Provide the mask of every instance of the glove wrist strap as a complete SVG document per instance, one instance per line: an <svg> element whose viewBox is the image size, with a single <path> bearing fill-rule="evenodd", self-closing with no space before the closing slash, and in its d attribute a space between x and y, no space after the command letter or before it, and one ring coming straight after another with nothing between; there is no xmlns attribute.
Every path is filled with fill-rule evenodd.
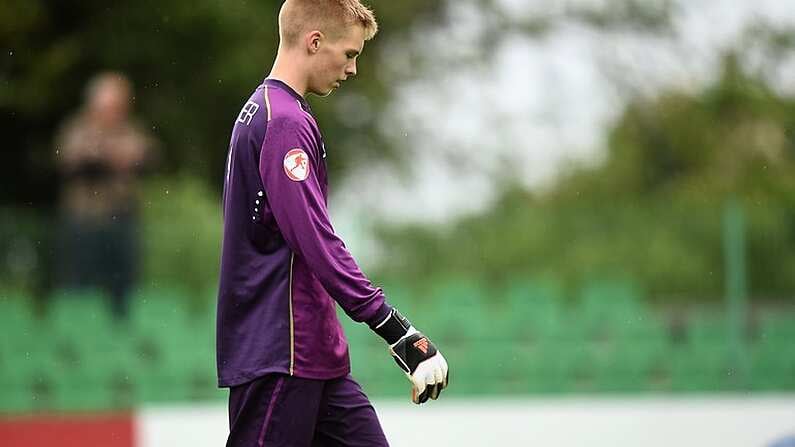
<svg viewBox="0 0 795 447"><path fill-rule="evenodd" d="M377 325L370 328L381 337L391 346L407 335L410 329L413 329L412 324L395 309L393 308L385 319Z"/></svg>

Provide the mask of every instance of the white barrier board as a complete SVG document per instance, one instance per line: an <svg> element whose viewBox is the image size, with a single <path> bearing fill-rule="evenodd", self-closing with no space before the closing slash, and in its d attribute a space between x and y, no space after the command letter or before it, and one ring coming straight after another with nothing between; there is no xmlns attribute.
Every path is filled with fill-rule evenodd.
<svg viewBox="0 0 795 447"><path fill-rule="evenodd" d="M374 403L392 447L443 446L466 447L470 446L597 447L668 447L672 446L761 447L795 446L795 395L752 396L748 397L739 396L639 397L573 397L541 399L445 399L418 407L407 401L378 400ZM216 447L224 445L228 427L225 405L206 406L145 408L137 416L136 445L145 447L166 446Z"/></svg>

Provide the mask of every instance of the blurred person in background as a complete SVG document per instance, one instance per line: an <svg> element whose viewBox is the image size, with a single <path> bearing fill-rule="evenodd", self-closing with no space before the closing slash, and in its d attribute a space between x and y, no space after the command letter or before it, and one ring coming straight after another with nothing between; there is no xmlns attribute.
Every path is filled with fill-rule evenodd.
<svg viewBox="0 0 795 447"><path fill-rule="evenodd" d="M56 163L62 182L60 201L60 220L56 258L56 287L63 289L99 289L110 297L112 313L119 318L126 316L130 290L136 280L139 258L137 186L141 176L152 164L154 144L152 137L130 117L132 98L132 84L122 73L106 72L97 75L87 85L84 106L64 124L56 140Z"/></svg>

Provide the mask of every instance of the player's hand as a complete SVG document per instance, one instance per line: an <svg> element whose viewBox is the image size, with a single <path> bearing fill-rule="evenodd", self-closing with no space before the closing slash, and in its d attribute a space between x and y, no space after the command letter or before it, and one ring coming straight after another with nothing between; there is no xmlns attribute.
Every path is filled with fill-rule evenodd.
<svg viewBox="0 0 795 447"><path fill-rule="evenodd" d="M399 367L404 371L413 385L412 390L412 401L416 404L421 404L430 399L436 400L443 389L447 387L449 378L448 364L443 356L426 336L414 329L413 333L408 333L401 339L390 347L390 351Z"/></svg>
<svg viewBox="0 0 795 447"><path fill-rule="evenodd" d="M391 309L389 315L382 321L370 327L388 343L390 352L398 365L406 374L413 385L412 390L412 401L417 404L425 403L428 399L437 399L442 390L447 387L449 380L448 363L432 342L423 334L417 331L406 318L401 315L396 309Z"/></svg>

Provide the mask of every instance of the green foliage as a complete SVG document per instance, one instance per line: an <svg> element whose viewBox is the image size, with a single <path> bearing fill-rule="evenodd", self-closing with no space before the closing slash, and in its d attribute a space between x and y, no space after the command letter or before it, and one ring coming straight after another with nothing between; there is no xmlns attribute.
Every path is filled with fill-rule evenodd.
<svg viewBox="0 0 795 447"><path fill-rule="evenodd" d="M507 191L491 212L461 221L442 231L423 228L383 228L385 243L394 253L380 274L409 278L436 278L453 272L496 282L535 275L558 276L573 285L594 277L632 277L642 282L654 296L717 298L723 295L722 211L729 197L740 197L746 216L750 284L753 295L771 297L792 296L795 280L790 272L795 264L795 180L791 174L795 165L795 99L777 95L765 83L742 72L733 56L727 56L723 76L703 93L665 92L654 99L640 99L628 105L610 133L607 159L601 167L576 169L564 176L555 188L543 194L530 194L518 188Z"/></svg>
<svg viewBox="0 0 795 447"><path fill-rule="evenodd" d="M581 187L584 182L599 187L607 194L665 194L714 199L732 193L762 194L782 198L776 191L785 191L788 184L787 170L792 168L795 143L793 136L795 99L778 97L765 83L744 74L733 56L729 55L725 61L723 76L717 84L696 96L675 92L664 93L651 101L639 100L629 106L610 136L608 161L602 170L590 173L604 178L586 180L582 174L571 178L572 187Z"/></svg>
<svg viewBox="0 0 795 447"><path fill-rule="evenodd" d="M11 291L24 291L29 294L40 294L47 285L44 281L44 274L51 260L51 249L55 236L52 225L47 222L40 213L29 208L0 208L0 294Z"/></svg>
<svg viewBox="0 0 795 447"><path fill-rule="evenodd" d="M18 188L0 191L0 203L53 202L55 185L50 181L54 166L53 136L59 124L82 104L85 83L100 70L119 70L129 75L135 87L135 113L163 143L162 168L167 172L183 171L200 177L218 191L231 127L243 101L269 71L278 43L277 16L281 1L271 0L254 2L207 0L190 2L149 0L105 2L68 0L55 2L32 1L4 3L0 8L0 38L4 42L0 62L0 126L5 131L4 146L15 149L5 153L0 175ZM381 30L360 58L358 79L345 87L343 94L360 94L368 100L368 116L376 116L392 92L377 70L379 60L388 56L386 42L408 32L413 22L439 10L441 2L410 1L394 2L382 0L371 2L380 20ZM330 169L340 172L348 167L354 155L361 155L362 145L345 136L352 130L340 110L325 101L316 101L316 113L335 156L330 158ZM365 149L389 153L391 149L381 136L373 119L363 121L355 130L360 140L371 142Z"/></svg>
<svg viewBox="0 0 795 447"><path fill-rule="evenodd" d="M216 289L220 257L221 235L221 206L218 198L206 185L191 177L181 177L174 179L159 179L149 182L144 190L142 228L145 244L144 250L142 286L156 289L174 284L191 291L196 300L207 299L207 293Z"/></svg>
<svg viewBox="0 0 795 447"><path fill-rule="evenodd" d="M135 85L134 113L161 143L160 172L178 176L174 181L158 180L147 186L144 204L145 286L168 280L199 289L216 281L220 230L218 198L231 127L243 101L269 71L278 43L277 17L281 0L255 2L206 0L191 2L142 0L109 2L67 0L55 2L32 0L28 2L4 2L0 8L0 38L4 43L0 61L0 128L4 129L4 152L0 175L12 188L0 189L0 203L13 210L0 219L2 259L0 277L5 287L27 289L49 277L47 264L54 249L49 226L56 218L47 206L57 202L58 179L55 175L53 137L59 125L80 107L86 82L100 70L117 70L126 73ZM413 0L397 2L372 1L382 29L360 58L358 79L343 90L342 94L365 97L371 118L387 102L391 91L377 69L378 61L387 56L384 43L409 32L412 22L437 13L442 3ZM335 177L352 165L351 158L366 149L388 155L391 148L381 138L374 119L365 120L352 130L343 115L330 101L312 101L330 150L329 165ZM359 140L348 138L354 129ZM372 143L364 147L356 141Z"/></svg>

